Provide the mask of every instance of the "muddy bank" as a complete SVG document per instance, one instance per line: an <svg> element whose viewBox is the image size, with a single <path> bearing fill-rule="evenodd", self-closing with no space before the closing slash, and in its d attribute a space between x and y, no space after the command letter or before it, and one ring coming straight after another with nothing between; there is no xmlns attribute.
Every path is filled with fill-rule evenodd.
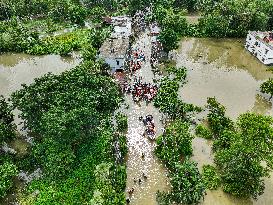
<svg viewBox="0 0 273 205"><path fill-rule="evenodd" d="M272 102L262 96L259 91L259 87L262 82L273 76L266 66L261 63L248 52L244 48L244 41L240 39L208 39L186 38L180 42L180 47L174 54L176 60L177 66L184 66L188 69L187 84L179 90L181 98L186 102L201 106L206 104L207 97L214 97L225 106L227 115L234 120L241 114L250 111L268 115L272 115ZM208 191L204 201L200 204L207 205L250 205L254 204L261 205L273 204L273 199L272 195L273 187L273 177L265 180L265 193L259 197L257 201L240 199L236 198L224 193L222 190ZM195 138L193 141L193 159L198 162L199 169L205 164L213 164L213 154L211 150L212 142L201 138Z"/></svg>

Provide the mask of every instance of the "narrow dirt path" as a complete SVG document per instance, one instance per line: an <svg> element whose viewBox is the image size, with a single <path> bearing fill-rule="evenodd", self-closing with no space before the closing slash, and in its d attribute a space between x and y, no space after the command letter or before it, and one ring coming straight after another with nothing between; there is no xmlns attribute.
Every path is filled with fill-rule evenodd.
<svg viewBox="0 0 273 205"><path fill-rule="evenodd" d="M163 126L160 120L161 115L158 110L153 106L153 102L147 105L143 102L137 104L133 102L131 95L126 95L125 99L127 104L131 107L126 111L128 116L128 128L127 139L129 151L128 150L127 165L127 186L126 191L134 187L134 191L130 198L130 204L135 205L153 205L157 204L156 199L156 192L159 191L167 190L169 186L169 182L166 169L153 153L156 143L143 136L145 128L139 118L141 116L145 116L151 113L154 117L157 132L156 137L162 133L161 129ZM137 47L144 51L146 59L146 61L142 66L142 68L135 73L135 77L142 77L142 82L153 83L153 73L150 66L151 42L148 32L141 35L133 46L133 48ZM145 173L148 179L146 179L141 175ZM138 181L134 183L134 177ZM144 157L142 157L142 153L144 153ZM139 183L139 179L141 179L141 183ZM128 193L125 194L129 197Z"/></svg>

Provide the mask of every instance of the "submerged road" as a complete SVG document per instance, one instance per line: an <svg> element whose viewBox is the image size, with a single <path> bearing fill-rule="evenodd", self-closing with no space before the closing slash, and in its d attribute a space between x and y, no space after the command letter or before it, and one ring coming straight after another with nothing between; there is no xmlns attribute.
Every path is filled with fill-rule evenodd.
<svg viewBox="0 0 273 205"><path fill-rule="evenodd" d="M168 190L169 182L166 169L154 154L155 143L142 135L145 129L143 123L139 119L140 116L145 116L149 114L154 116L156 130L157 130L156 136L158 136L162 133L161 130L163 126L160 120L161 115L158 110L153 106L153 102L146 105L146 102L135 103L133 100L131 95L126 95L125 98L127 104L129 104L129 109L125 111L128 117L128 121L127 144L129 149L127 159L127 182L126 193L127 197L130 197L130 204L135 205L153 205L157 204L156 199L156 191L161 191ZM153 81L153 74L150 63L151 49L151 40L147 31L138 37L132 48L140 48L145 54L146 62L143 62L141 69L135 72L134 76L141 77L143 82L152 83ZM130 196L127 191L134 187L134 191ZM144 179L143 174L144 172L148 179ZM139 178L141 181L139 184ZM137 180L135 183L134 179ZM144 154L144 157L141 155Z"/></svg>

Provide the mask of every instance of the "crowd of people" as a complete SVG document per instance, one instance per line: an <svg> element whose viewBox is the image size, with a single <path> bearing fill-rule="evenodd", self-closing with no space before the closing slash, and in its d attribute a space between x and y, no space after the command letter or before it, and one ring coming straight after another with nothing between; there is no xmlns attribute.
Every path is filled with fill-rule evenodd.
<svg viewBox="0 0 273 205"><path fill-rule="evenodd" d="M140 69L142 65L142 62L145 61L145 57L144 53L141 49L137 48L133 48L131 52L129 64L131 73L132 73Z"/></svg>
<svg viewBox="0 0 273 205"><path fill-rule="evenodd" d="M151 115L147 115L143 120L143 122L146 128L144 134L145 135L146 135L152 140L156 139L155 138L155 134L156 132L153 116Z"/></svg>
<svg viewBox="0 0 273 205"><path fill-rule="evenodd" d="M152 101L155 96L156 96L158 88L156 84L147 83L143 83L140 78L135 80L132 86L127 82L124 83L123 88L123 92L128 94L131 93L133 98L135 102L137 102L141 100L146 100L144 101L148 102Z"/></svg>

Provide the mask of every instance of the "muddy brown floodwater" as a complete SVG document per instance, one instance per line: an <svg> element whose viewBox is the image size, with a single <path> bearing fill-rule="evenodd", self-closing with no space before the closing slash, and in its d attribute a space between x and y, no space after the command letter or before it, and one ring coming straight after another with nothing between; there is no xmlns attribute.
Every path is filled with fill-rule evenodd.
<svg viewBox="0 0 273 205"><path fill-rule="evenodd" d="M35 56L24 54L5 53L0 55L0 95L4 95L6 97L10 97L11 93L21 88L21 84L29 84L33 82L35 78L40 77L45 74L49 72L56 74L58 74L79 64L80 60L75 53L72 57L61 57L57 55ZM9 143L9 145L16 151L19 156L27 154L27 148L29 145L23 138L25 137L21 137ZM4 200L0 201L0 204L6 205L13 204L16 199L16 194L23 186L22 182L15 178L15 186L14 193L10 193ZM23 132L19 129L23 126L19 123L22 121L18 118L18 111L15 111L15 121L18 130L22 135L26 135L26 132Z"/></svg>
<svg viewBox="0 0 273 205"><path fill-rule="evenodd" d="M138 120L140 116L145 116L149 114L154 116L156 130L157 130L156 136L160 135L163 131L161 129L163 126L160 120L161 116L158 110L153 106L153 102L147 105L143 102L137 104L133 102L131 95L126 95L125 102L130 105L128 110L124 110L128 117L128 121L127 144L129 149L127 159L127 184L126 191L134 187L135 190L130 199L132 205L156 205L156 191L167 191L170 187L166 169L153 152L155 147L155 143L142 135L145 129L142 121ZM150 64L151 44L150 37L145 33L138 37L138 39L133 47L137 47L144 51L146 58L146 63L144 63L141 69L135 73L135 76L140 77L141 75L143 82L152 83L153 81L153 75ZM138 182L134 183L134 178L143 180L140 184ZM146 181L142 176L143 171L147 176ZM144 153L144 158L142 158L142 153Z"/></svg>
<svg viewBox="0 0 273 205"><path fill-rule="evenodd" d="M225 106L227 115L234 120L241 114L250 111L268 115L272 115L272 102L267 99L260 94L259 89L260 84L265 80L273 76L271 72L266 70L269 68L265 66L244 49L244 41L240 39L209 39L185 38L180 42L180 46L178 50L174 51L174 57L178 66L184 66L188 69L187 76L188 83L178 91L180 95L186 102L201 106L205 106L207 97L214 97ZM264 205L273 204L273 177L265 179L265 193L259 197L257 201L250 200L241 200L224 193L222 190L208 191L204 201L200 204L207 205L229 205L233 204L240 205ZM198 162L200 168L205 164L213 164L213 155L211 149L212 142L201 138L195 138L193 141L194 154L193 159Z"/></svg>
<svg viewBox="0 0 273 205"><path fill-rule="evenodd" d="M13 92L21 88L21 84L26 83L24 84L29 84L33 82L35 78L39 77L49 72L56 74L60 73L70 68L74 67L78 64L80 60L75 55L71 57L61 57L57 55L35 56L24 54L20 54L6 53L0 55L0 94L7 97Z"/></svg>

